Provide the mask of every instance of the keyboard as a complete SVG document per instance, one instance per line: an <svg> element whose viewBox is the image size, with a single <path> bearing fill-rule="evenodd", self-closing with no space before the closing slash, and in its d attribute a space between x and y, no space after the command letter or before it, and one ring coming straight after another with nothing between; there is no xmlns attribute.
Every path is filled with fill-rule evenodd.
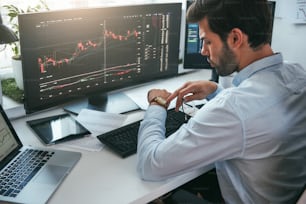
<svg viewBox="0 0 306 204"><path fill-rule="evenodd" d="M53 156L54 152L43 151L37 150L27 149L11 164L8 166L4 172L0 174L0 195L12 197L16 197L18 194L47 161Z"/></svg>
<svg viewBox="0 0 306 204"><path fill-rule="evenodd" d="M101 141L101 142L107 146L112 150L123 158L127 157L136 153L137 151L137 147L138 131L140 124L141 120L135 122L119 128L103 134L96 137ZM177 112L173 109L167 110L166 129L166 137L167 137L176 131L183 123L187 122L190 117L185 115L183 112Z"/></svg>

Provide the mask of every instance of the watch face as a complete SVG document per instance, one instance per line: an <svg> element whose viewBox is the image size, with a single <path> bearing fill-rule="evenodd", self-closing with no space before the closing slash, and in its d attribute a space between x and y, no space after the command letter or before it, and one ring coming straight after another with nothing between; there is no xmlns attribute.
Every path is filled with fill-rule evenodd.
<svg viewBox="0 0 306 204"><path fill-rule="evenodd" d="M158 103L160 105L166 107L166 100L161 97L155 97L155 100L154 101Z"/></svg>

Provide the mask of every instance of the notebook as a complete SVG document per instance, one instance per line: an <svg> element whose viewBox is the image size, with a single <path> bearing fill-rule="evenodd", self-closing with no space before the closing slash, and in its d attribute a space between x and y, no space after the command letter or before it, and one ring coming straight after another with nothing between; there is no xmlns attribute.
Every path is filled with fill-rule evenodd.
<svg viewBox="0 0 306 204"><path fill-rule="evenodd" d="M3 201L19 203L46 203L55 191L79 160L82 153L42 148L36 148L23 146L12 126L3 109L0 104L0 203Z"/></svg>

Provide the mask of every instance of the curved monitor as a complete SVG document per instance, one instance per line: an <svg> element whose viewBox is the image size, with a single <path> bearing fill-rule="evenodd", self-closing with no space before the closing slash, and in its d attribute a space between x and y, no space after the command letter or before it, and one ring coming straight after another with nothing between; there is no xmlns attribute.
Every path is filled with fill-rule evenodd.
<svg viewBox="0 0 306 204"><path fill-rule="evenodd" d="M177 75L178 69L180 30L181 14L181 3L170 3L166 4L152 4L67 10L19 15L20 38L24 84L25 100L25 111L29 113L44 109L76 99L87 97L92 99L93 106L98 106L100 101L108 92L151 81L161 78L170 77ZM124 100L119 102L124 105Z"/></svg>

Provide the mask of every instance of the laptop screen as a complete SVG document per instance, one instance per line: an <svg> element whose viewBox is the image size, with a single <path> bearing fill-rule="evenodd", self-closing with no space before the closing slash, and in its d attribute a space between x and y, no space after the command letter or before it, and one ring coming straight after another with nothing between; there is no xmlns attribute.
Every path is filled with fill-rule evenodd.
<svg viewBox="0 0 306 204"><path fill-rule="evenodd" d="M10 161L8 157L13 156L14 156L17 151L22 145L15 132L13 129L13 127L10 122L1 106L0 107L0 155L0 160L1 168L6 162Z"/></svg>

